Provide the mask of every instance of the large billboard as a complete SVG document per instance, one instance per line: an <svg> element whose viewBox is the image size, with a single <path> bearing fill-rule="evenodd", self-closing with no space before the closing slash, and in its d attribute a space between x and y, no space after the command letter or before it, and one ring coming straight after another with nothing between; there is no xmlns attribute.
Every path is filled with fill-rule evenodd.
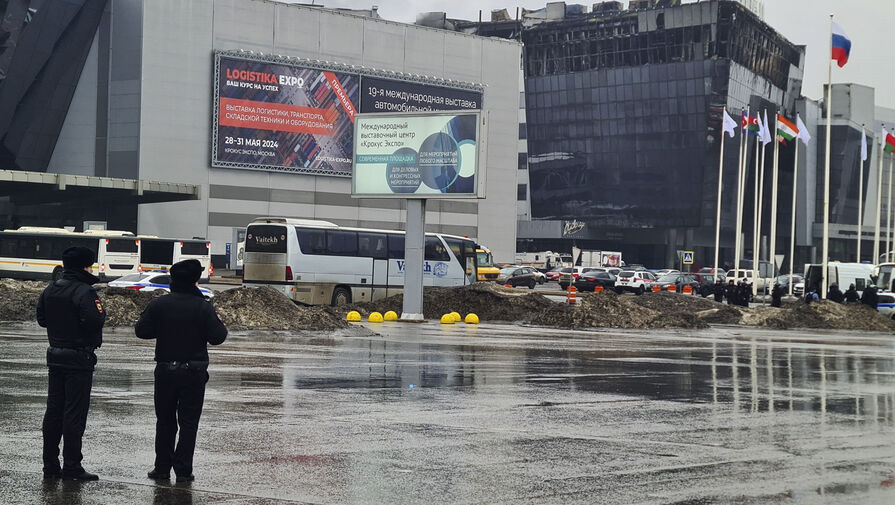
<svg viewBox="0 0 895 505"><path fill-rule="evenodd" d="M398 113L390 114L363 114L356 116L354 140L353 196L362 197L437 198L482 198L484 176L479 167L480 134L482 121L479 111L453 112Z"/></svg>
<svg viewBox="0 0 895 505"><path fill-rule="evenodd" d="M223 51L215 54L214 108L211 162L212 167L249 169L281 172L350 177L353 157L354 119L358 112L388 112L478 110L482 105L482 92L364 75L352 69L347 73L338 65L327 65L330 69L316 68L309 62L305 65L275 59L269 60Z"/></svg>
<svg viewBox="0 0 895 505"><path fill-rule="evenodd" d="M212 162L213 167L243 168L325 175L350 176L352 155L352 134L354 117L358 109L359 76L317 69L234 58L217 54L215 97L214 136Z"/></svg>

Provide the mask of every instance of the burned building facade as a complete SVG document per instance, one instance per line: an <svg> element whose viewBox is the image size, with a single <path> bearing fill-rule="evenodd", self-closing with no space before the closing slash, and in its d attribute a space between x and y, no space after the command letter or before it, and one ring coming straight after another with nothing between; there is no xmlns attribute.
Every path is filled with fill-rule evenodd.
<svg viewBox="0 0 895 505"><path fill-rule="evenodd" d="M656 265L671 262L677 249L697 250L697 258L705 260L713 250L721 118L724 105L735 118L743 108L766 110L771 119L779 109L791 117L801 90L804 50L783 38L746 5L730 0L712 0L680 5L674 1L633 2L626 7L620 2L602 2L586 13L556 1L540 11L526 12L517 19L474 24L478 33L519 37L523 41L529 177L532 221L519 223L519 250L565 250L572 246L623 251L627 261ZM725 156L723 223L723 257L732 262L735 220L732 198L736 193L737 143L728 141ZM751 227L752 175L750 171L747 194L746 231ZM781 193L792 180L781 174ZM781 162L782 174L793 169ZM788 220L788 212L778 217Z"/></svg>

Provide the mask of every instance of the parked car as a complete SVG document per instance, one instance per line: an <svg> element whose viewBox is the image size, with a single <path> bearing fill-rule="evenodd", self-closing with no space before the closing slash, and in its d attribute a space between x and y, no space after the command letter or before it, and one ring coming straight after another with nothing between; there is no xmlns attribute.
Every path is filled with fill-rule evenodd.
<svg viewBox="0 0 895 505"><path fill-rule="evenodd" d="M161 271L153 271L131 274L121 277L108 283L109 287L129 289L148 292L160 290L170 292L171 277L167 272ZM199 287L200 292L207 298L212 298L214 295L212 291L205 288Z"/></svg>
<svg viewBox="0 0 895 505"><path fill-rule="evenodd" d="M646 291L649 284L657 280L657 277L651 272L643 270L639 271L633 271L627 270L621 272L616 279L615 288L616 292L621 293L626 291L633 292L638 295L642 294Z"/></svg>
<svg viewBox="0 0 895 505"><path fill-rule="evenodd" d="M677 274L681 273L679 270L675 269L661 269L657 271L656 270L656 275L659 277L669 274Z"/></svg>
<svg viewBox="0 0 895 505"><path fill-rule="evenodd" d="M534 275L523 267L508 267L500 270L498 277L498 282L503 285L509 284L513 287L524 286L528 286L531 290L536 286L537 281Z"/></svg>
<svg viewBox="0 0 895 505"><path fill-rule="evenodd" d="M563 267L557 267L552 269L545 273L546 279L549 281L558 281L560 277Z"/></svg>
<svg viewBox="0 0 895 505"><path fill-rule="evenodd" d="M529 266L524 266L520 268L527 273L531 273L539 284L543 284L547 281L546 274L540 271L533 267Z"/></svg>
<svg viewBox="0 0 895 505"><path fill-rule="evenodd" d="M582 274L595 270L603 270L594 268L575 266L577 267L569 267L563 268L559 280L560 287L564 290L568 288L569 285L573 284L575 280Z"/></svg>
<svg viewBox="0 0 895 505"><path fill-rule="evenodd" d="M741 280L745 280L745 282L751 286L753 283L753 271L750 269L738 269L729 271L727 277L728 280L733 280L738 284ZM766 285L766 280L760 276L758 279L757 288L759 293L764 292Z"/></svg>
<svg viewBox="0 0 895 505"><path fill-rule="evenodd" d="M779 284L783 288L786 293L788 293L789 285L789 280L790 276L788 274L777 276L774 280L774 282ZM793 274L794 288L800 283L802 283L804 279L802 275L798 274ZM844 291L849 287L845 286L840 288Z"/></svg>
<svg viewBox="0 0 895 505"><path fill-rule="evenodd" d="M605 289L614 289L616 277L607 272L601 271L591 271L581 275L575 280L574 285L578 291L595 291L596 286L601 286Z"/></svg>
<svg viewBox="0 0 895 505"><path fill-rule="evenodd" d="M696 273L703 274L710 274L715 273L722 276L722 277L726 277L727 273L724 269L716 269L713 267L703 267Z"/></svg>
<svg viewBox="0 0 895 505"><path fill-rule="evenodd" d="M617 277L619 273L624 270L622 268L614 267L606 267L605 270L608 273L616 277Z"/></svg>
<svg viewBox="0 0 895 505"><path fill-rule="evenodd" d="M688 286L695 291L698 290L699 282L694 274L676 273L670 273L660 277L655 281L647 285L646 289L649 290L658 285L663 291L668 289L671 286L675 286L676 292L683 292L683 287Z"/></svg>

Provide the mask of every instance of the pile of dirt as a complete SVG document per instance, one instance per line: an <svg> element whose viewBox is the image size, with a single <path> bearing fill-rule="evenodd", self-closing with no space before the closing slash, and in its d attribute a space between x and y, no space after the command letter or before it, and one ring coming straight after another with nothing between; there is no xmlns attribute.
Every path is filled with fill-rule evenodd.
<svg viewBox="0 0 895 505"><path fill-rule="evenodd" d="M214 299L215 308L223 323L231 330L273 330L296 331L305 330L322 331L344 328L349 325L342 316L322 307L309 307L297 305L278 291L268 287L254 288L240 287L218 293Z"/></svg>
<svg viewBox="0 0 895 505"><path fill-rule="evenodd" d="M736 306L720 304L716 304L716 307L700 311L695 314L696 317L705 323L710 324L719 324L736 325L741 324L744 314L743 309Z"/></svg>
<svg viewBox="0 0 895 505"><path fill-rule="evenodd" d="M642 298L649 296L633 297L618 295L610 290L599 293L582 295L577 307L562 305L534 314L528 322L539 325L569 328L591 328L606 327L628 329L674 328L704 328L709 326L697 318L693 313L677 312L672 311L669 304L660 299L651 304L658 308L663 306L665 312L648 307L649 303L638 302Z"/></svg>
<svg viewBox="0 0 895 505"><path fill-rule="evenodd" d="M768 307L753 309L753 316L756 320L749 320L744 318L743 324L754 324L781 329L802 328L870 331L895 331L895 322L876 311L862 304L843 304L827 301L821 301L810 304L796 304L780 309Z"/></svg>
<svg viewBox="0 0 895 505"><path fill-rule="evenodd" d="M112 327L133 326L137 321L148 303L154 298L166 294L162 290L147 292L121 288L107 287L97 289L97 293L103 305L106 315L105 327Z"/></svg>
<svg viewBox="0 0 895 505"><path fill-rule="evenodd" d="M533 315L546 310L553 310L560 305L541 295L516 289L503 287L494 283L475 283L471 285L454 287L428 287L424 289L424 317L428 319L439 319L443 314L455 311L461 314L476 313L482 321L528 321ZM364 315L374 312L394 311L400 314L403 306L403 295L396 295L386 299L374 302L361 302L334 311L341 315L351 310L356 310Z"/></svg>
<svg viewBox="0 0 895 505"><path fill-rule="evenodd" d="M687 314L694 314L700 311L714 309L718 308L720 304L710 299L697 296L685 295L667 292L662 292L654 293L650 292L634 298L631 300L639 305L656 311L664 315Z"/></svg>
<svg viewBox="0 0 895 505"><path fill-rule="evenodd" d="M9 279L0 279L0 321L33 321L36 317L36 308L38 299L46 284L41 282L20 281Z"/></svg>

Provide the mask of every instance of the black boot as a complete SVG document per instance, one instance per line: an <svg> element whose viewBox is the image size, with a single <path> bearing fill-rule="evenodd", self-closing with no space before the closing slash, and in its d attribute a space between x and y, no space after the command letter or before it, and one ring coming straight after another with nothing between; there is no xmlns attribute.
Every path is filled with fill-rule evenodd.
<svg viewBox="0 0 895 505"><path fill-rule="evenodd" d="M95 481L99 479L98 475L90 473L82 468L74 471L63 471L62 476L63 480L86 481Z"/></svg>
<svg viewBox="0 0 895 505"><path fill-rule="evenodd" d="M178 475L176 478L176 482L181 483L186 482L190 482L194 481L195 478L193 474L188 474L190 475Z"/></svg>
<svg viewBox="0 0 895 505"><path fill-rule="evenodd" d="M149 479L158 480L170 480L170 471L163 471L154 467L147 475Z"/></svg>

